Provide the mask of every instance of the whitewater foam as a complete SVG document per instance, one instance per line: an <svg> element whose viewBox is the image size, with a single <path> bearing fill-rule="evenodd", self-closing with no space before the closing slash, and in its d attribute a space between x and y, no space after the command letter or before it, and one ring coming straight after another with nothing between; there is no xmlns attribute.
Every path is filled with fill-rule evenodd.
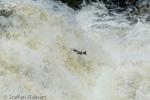
<svg viewBox="0 0 150 100"><path fill-rule="evenodd" d="M107 10L103 4L85 6L82 10L76 12L64 5L53 1L43 0L32 1L30 0L1 0L0 5L0 10L9 11L13 12L8 17L0 15L0 90L0 99L4 100L4 96L15 95L19 94L22 95L45 95L47 100L150 100L150 67L149 58L150 48L149 41L150 43L149 34L150 32L148 23L144 23L139 20L137 23L132 23L120 14L113 16L109 15ZM74 48L80 51L87 51L87 55L78 55L70 50Z"/></svg>

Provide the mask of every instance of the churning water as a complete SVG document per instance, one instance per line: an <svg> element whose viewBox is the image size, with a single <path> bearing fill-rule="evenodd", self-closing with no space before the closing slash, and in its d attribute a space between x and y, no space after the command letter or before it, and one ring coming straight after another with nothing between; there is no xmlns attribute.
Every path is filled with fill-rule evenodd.
<svg viewBox="0 0 150 100"><path fill-rule="evenodd" d="M73 11L72 9L61 3L52 1L44 0L1 0L0 3L0 100L6 100L6 97L20 95L24 96L29 95L42 96L46 96L46 100L150 100L150 28L149 19L150 21L149 12L149 5L147 1L142 3L137 10L136 14L129 13L130 9L119 14L114 12L110 14L107 8L101 3L94 3L91 5L85 7L78 11ZM76 49L83 52L87 50L87 55L80 55L70 49ZM15 99L22 100L21 98L17 98Z"/></svg>

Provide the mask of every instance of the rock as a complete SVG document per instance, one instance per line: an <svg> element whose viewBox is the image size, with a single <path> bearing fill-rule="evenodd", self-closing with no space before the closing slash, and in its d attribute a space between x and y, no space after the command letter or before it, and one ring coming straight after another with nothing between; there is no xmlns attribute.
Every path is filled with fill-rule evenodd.
<svg viewBox="0 0 150 100"><path fill-rule="evenodd" d="M130 6L135 6L137 1L139 0L102 0L108 9L121 9L119 10L123 9L124 10Z"/></svg>
<svg viewBox="0 0 150 100"><path fill-rule="evenodd" d="M66 4L70 7L74 9L79 9L78 6L80 4L81 4L83 0L57 0L55 1L60 1Z"/></svg>
<svg viewBox="0 0 150 100"><path fill-rule="evenodd" d="M122 11L126 9L127 7L132 5L135 6L137 1L139 0L85 0L86 4L88 4L92 2L98 2L96 1L104 2L104 3L108 9L113 9L120 8L120 11ZM80 9L82 7L80 5L85 1L83 0L57 0L55 1L60 1L66 4L70 7L76 10L76 9Z"/></svg>
<svg viewBox="0 0 150 100"><path fill-rule="evenodd" d="M56 1L60 1L66 4L70 7L76 10L81 8L81 5L84 1L84 0L54 0ZM85 0L85 2L87 4L89 4L91 2L96 2L98 0Z"/></svg>

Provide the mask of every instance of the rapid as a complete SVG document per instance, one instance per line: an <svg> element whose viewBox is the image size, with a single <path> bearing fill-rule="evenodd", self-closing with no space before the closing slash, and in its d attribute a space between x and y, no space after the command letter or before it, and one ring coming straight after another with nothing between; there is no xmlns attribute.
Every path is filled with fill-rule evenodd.
<svg viewBox="0 0 150 100"><path fill-rule="evenodd" d="M38 96L42 95L46 96L46 100L150 100L150 28L149 1L146 0L139 4L139 9L137 9L136 14L132 12L130 8L121 13L113 12L110 13L103 3L100 2L85 6L80 10L75 11L64 4L51 0L0 0L0 100L9 100L3 97L5 96L14 95L12 96L20 95L24 96L29 95L34 95ZM80 55L70 49L76 49L80 51L86 51L87 55ZM17 100L24 100L20 98Z"/></svg>

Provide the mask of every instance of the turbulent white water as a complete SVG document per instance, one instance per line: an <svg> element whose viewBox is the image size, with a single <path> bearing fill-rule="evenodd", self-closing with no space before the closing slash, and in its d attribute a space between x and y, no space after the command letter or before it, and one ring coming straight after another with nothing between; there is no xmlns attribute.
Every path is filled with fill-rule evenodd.
<svg viewBox="0 0 150 100"><path fill-rule="evenodd" d="M69 8L65 5L57 3L53 1L43 0L34 1L28 0L1 0L0 5L0 72L0 100L6 100L4 96L13 96L20 95L25 96L27 95L46 96L46 100L150 100L150 28L150 24L142 20L141 16L133 16L136 17L135 21L131 21L127 19L124 13L110 16L107 9L105 8L103 4L94 4L90 6L87 6L81 10L76 12ZM82 51L87 51L87 55L79 55L72 51L72 48ZM18 100L22 100L20 97Z"/></svg>

